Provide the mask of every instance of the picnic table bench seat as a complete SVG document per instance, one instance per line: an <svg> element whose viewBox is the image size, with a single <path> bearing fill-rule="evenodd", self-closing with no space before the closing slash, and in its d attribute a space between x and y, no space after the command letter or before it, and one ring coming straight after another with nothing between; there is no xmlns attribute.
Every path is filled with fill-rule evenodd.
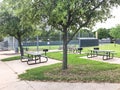
<svg viewBox="0 0 120 90"><path fill-rule="evenodd" d="M33 59L27 56L23 55L22 57L21 55L21 62L26 62L31 59Z"/></svg>
<svg viewBox="0 0 120 90"><path fill-rule="evenodd" d="M102 59L105 60L112 59L114 56L115 52L111 50L89 50L91 51L87 52L87 57L90 58L100 56L102 56Z"/></svg>
<svg viewBox="0 0 120 90"><path fill-rule="evenodd" d="M48 61L48 57L43 55L37 55L39 56L34 56L34 58L31 58L27 60L27 64L29 65L41 63L44 63Z"/></svg>

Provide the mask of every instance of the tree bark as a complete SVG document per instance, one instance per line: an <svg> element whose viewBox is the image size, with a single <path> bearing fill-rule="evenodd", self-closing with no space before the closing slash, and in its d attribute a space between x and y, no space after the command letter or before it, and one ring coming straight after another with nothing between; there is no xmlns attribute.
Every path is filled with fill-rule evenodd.
<svg viewBox="0 0 120 90"><path fill-rule="evenodd" d="M63 62L62 69L64 70L68 68L67 65L67 28L64 28L63 33Z"/></svg>
<svg viewBox="0 0 120 90"><path fill-rule="evenodd" d="M20 53L22 57L24 54L23 48L21 42L21 37L18 37L18 41L20 49Z"/></svg>

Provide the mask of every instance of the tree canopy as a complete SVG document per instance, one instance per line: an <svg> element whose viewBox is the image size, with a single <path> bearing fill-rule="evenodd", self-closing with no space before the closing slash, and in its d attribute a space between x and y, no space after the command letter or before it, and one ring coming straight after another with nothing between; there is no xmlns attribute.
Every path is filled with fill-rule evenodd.
<svg viewBox="0 0 120 90"><path fill-rule="evenodd" d="M22 24L21 22L21 18L16 15L13 11L14 11L14 8L10 6L12 5L10 3L7 7L6 5L8 4L7 0L6 2L3 2L1 6L0 13L1 13L0 16L0 31L2 34L11 36L15 37L18 41L20 48L21 55L23 55L23 52L21 43L23 39L29 37L30 32L32 34L33 31L34 33L34 28L33 30L32 25L28 24L24 24L26 23Z"/></svg>
<svg viewBox="0 0 120 90"><path fill-rule="evenodd" d="M119 25L115 27L110 30L110 35L115 39L120 39L120 25Z"/></svg>
<svg viewBox="0 0 120 90"><path fill-rule="evenodd" d="M45 27L50 26L50 28L53 28L62 32L63 48L63 69L67 69L67 45L69 42L75 35L80 29L85 27L89 28L93 27L96 23L96 22L103 21L112 16L110 14L110 9L114 6L116 6L120 4L120 0L9 0L9 3L12 3L12 7L14 7L16 12L17 16L22 17L21 19L21 23L26 24L33 23L34 25L38 25L41 27ZM71 37L68 38L67 36L71 31L73 32L71 36ZM3 0L5 1L7 0Z"/></svg>
<svg viewBox="0 0 120 90"><path fill-rule="evenodd" d="M84 27L88 27L89 28L95 25L95 23L99 21L103 21L107 19L107 18L111 16L110 13L110 9L114 6L119 4L120 2L120 1L116 0L36 0L38 1L33 1L32 11L34 14L33 18L31 19L35 19L36 22L39 22L40 20L46 24L49 25L54 28L61 31L63 36L63 69L67 69L67 45L69 42L80 29ZM68 39L66 34L72 30L74 32L72 36ZM33 12L37 11L36 12L36 13Z"/></svg>
<svg viewBox="0 0 120 90"><path fill-rule="evenodd" d="M110 29L102 28L101 28L97 30L98 34L98 38L100 39L105 38L110 38L110 33L109 35Z"/></svg>

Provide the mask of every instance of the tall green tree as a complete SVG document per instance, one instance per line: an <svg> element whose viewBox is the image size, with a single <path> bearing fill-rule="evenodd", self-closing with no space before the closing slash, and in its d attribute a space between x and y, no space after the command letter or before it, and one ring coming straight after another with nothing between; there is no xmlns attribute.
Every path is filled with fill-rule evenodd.
<svg viewBox="0 0 120 90"><path fill-rule="evenodd" d="M5 13L1 14L0 19L2 19L2 21L0 23L0 31L3 35L4 34L15 37L18 41L20 49L21 56L23 56L22 42L24 38L30 37L29 36L29 35L32 31L33 33L33 30L31 26L22 26L20 23L20 19L19 18L7 13L8 12L3 12Z"/></svg>
<svg viewBox="0 0 120 90"><path fill-rule="evenodd" d="M99 28L97 31L98 33L98 37L99 39L106 38L110 38L110 33L109 35L110 29L103 28Z"/></svg>
<svg viewBox="0 0 120 90"><path fill-rule="evenodd" d="M57 30L59 30L61 31L63 36L62 35L63 41L63 64L62 68L65 69L67 69L67 45L69 42L81 28L85 27L89 27L87 28L94 26L96 22L106 20L109 16L110 18L110 13L109 13L112 6L114 6L120 3L120 1L116 0L36 0L38 1L33 1L33 5L32 10L33 8L34 15L33 20L34 18L36 22L39 22L40 20L46 24L49 25ZM68 39L67 37L68 33L72 30L72 32L74 32L72 36Z"/></svg>
<svg viewBox="0 0 120 90"><path fill-rule="evenodd" d="M109 34L116 40L116 39L120 39L120 25L117 25L117 26L111 29Z"/></svg>
<svg viewBox="0 0 120 90"><path fill-rule="evenodd" d="M67 45L69 42L81 28L86 27L90 28L90 27L94 26L96 22L100 21L104 21L105 20L109 17L110 17L110 10L112 6L116 6L116 5L120 4L120 0L28 0L30 1L25 0L19 1L21 0L17 0L17 2L21 3L23 1L27 2L24 4L24 2L22 7L26 7L21 9L24 9L21 11L27 11L24 13L23 22L26 18L26 20L34 22L36 24L42 23L44 27L45 26L50 26L56 30L58 30L62 32L63 46L63 64L62 69L67 69ZM68 32L69 34L72 30L73 34L72 33L71 37L67 38ZM30 5L32 6L28 6L28 3L32 4Z"/></svg>
<svg viewBox="0 0 120 90"><path fill-rule="evenodd" d="M2 1L0 12L0 32L3 34L15 37L18 41L20 49L21 56L23 56L23 52L22 43L23 39L29 37L30 33L33 33L34 31L34 30L30 24L26 23L22 24L21 21L21 17L19 17L16 15L15 14L13 11L13 7L9 6L7 1L3 2Z"/></svg>

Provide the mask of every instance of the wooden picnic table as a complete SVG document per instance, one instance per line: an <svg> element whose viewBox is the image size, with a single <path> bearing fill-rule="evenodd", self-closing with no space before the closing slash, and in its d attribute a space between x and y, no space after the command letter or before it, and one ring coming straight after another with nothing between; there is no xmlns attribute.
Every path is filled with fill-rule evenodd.
<svg viewBox="0 0 120 90"><path fill-rule="evenodd" d="M87 57L90 58L95 57L99 55L100 56L102 56L102 59L105 60L112 59L114 56L114 52L116 51L110 50L89 50L88 54L87 52Z"/></svg>

